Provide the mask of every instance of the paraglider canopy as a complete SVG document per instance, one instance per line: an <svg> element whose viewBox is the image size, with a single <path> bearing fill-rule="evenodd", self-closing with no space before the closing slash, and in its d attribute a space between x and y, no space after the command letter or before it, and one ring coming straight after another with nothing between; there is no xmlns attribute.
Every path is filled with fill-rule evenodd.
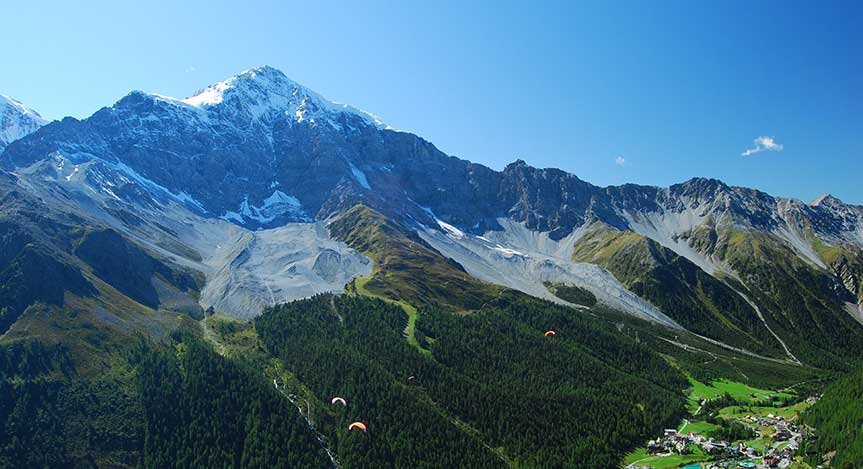
<svg viewBox="0 0 863 469"><path fill-rule="evenodd" d="M554 330L550 330L544 333L544 337L553 336L557 334Z"/></svg>
<svg viewBox="0 0 863 469"><path fill-rule="evenodd" d="M346 400L340 397L333 397L331 401L331 405L332 404L340 403L343 407L346 407Z"/></svg>
<svg viewBox="0 0 863 469"><path fill-rule="evenodd" d="M348 428L349 431L356 429L358 429L365 433L367 432L367 428L365 424L361 422L354 422L349 425Z"/></svg>
<svg viewBox="0 0 863 469"><path fill-rule="evenodd" d="M410 381L412 381L416 380L416 376L414 375L410 375L407 380Z"/></svg>

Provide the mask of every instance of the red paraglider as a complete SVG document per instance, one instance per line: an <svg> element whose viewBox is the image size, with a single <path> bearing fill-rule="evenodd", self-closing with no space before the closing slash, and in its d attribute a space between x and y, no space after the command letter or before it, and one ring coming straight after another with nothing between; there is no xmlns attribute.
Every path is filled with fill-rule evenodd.
<svg viewBox="0 0 863 469"><path fill-rule="evenodd" d="M348 428L349 432L351 430L358 429L365 433L367 432L367 428L365 424L361 422L354 422L349 425Z"/></svg>
<svg viewBox="0 0 863 469"><path fill-rule="evenodd" d="M558 335L557 334L554 330L550 330L544 333L545 338L546 337Z"/></svg>

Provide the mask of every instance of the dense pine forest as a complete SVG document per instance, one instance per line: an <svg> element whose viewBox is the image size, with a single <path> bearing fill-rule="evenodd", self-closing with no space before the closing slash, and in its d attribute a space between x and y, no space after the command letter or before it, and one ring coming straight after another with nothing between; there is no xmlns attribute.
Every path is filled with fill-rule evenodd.
<svg viewBox="0 0 863 469"><path fill-rule="evenodd" d="M507 462L534 467L557 467L579 464L589 467L613 467L630 447L682 417L684 379L661 358L566 308L512 294L501 298L473 315L459 315L437 310L422 311L417 324L418 347L410 346L403 336L409 318L400 307L364 297L325 295L272 308L255 321L258 332L268 350L278 358L321 398L344 397L348 403L331 433L340 461L350 467L397 466L496 466ZM355 419L368 424L368 435L346 432L346 425ZM556 330L556 336L544 337L545 330Z"/></svg>
<svg viewBox="0 0 863 469"><path fill-rule="evenodd" d="M326 467L329 462L299 413L258 374L218 355L209 347L191 334L185 334L177 338L175 349L156 351L143 350L140 365L140 387L144 419L144 466L151 468L176 467L236 467L259 468L286 467Z"/></svg>
<svg viewBox="0 0 863 469"><path fill-rule="evenodd" d="M327 467L329 461L296 409L285 401L262 377L239 364L220 357L198 338L189 332L176 334L169 345L153 347L142 340L132 345L123 360L127 375L113 371L107 376L95 379L78 376L63 347L46 347L34 342L13 344L0 350L0 467L239 467L258 468L281 467Z"/></svg>
<svg viewBox="0 0 863 469"><path fill-rule="evenodd" d="M832 461L832 467L847 469L863 467L863 368L846 376L827 387L821 400L803 416L803 421L817 429L817 438L812 446L815 454L809 461L813 464L821 464L825 455Z"/></svg>
<svg viewBox="0 0 863 469"><path fill-rule="evenodd" d="M142 427L143 415L134 381L121 379L115 372L97 379L85 379L78 375L67 349L61 346L45 346L37 342L29 341L0 346L0 467L95 467L99 466L136 467L142 462L141 451L144 436Z"/></svg>

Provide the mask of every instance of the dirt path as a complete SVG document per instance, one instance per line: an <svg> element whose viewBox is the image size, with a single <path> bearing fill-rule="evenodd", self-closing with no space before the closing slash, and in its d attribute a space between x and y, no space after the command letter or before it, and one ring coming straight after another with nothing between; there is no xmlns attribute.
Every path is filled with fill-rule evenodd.
<svg viewBox="0 0 863 469"><path fill-rule="evenodd" d="M221 343L210 328L206 324L207 317L205 317L199 321L201 328L202 328L204 340L212 345L218 354L224 356L226 355L226 350L225 345Z"/></svg>

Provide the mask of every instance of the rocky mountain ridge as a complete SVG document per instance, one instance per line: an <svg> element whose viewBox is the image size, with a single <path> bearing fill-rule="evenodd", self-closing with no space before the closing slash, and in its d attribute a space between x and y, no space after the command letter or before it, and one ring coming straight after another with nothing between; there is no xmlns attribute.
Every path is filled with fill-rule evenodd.
<svg viewBox="0 0 863 469"><path fill-rule="evenodd" d="M142 176L183 200L192 209L251 228L274 227L289 222L323 219L360 201L386 213L428 220L416 206L428 208L448 223L478 234L495 227L496 218L507 217L559 239L593 219L621 228L633 228L640 213L683 213L760 230L808 229L832 241L863 242L863 209L826 196L811 204L772 196L756 190L730 186L713 179L696 178L667 188L632 185L597 187L561 170L534 168L519 160L498 171L445 155L419 136L390 130L376 117L348 106L334 104L270 67L259 67L210 86L183 100L135 91L84 121L68 118L49 126L37 136L16 142L1 159L6 170L26 167L50 156L77 164L94 161ZM105 175L115 184L129 174Z"/></svg>

